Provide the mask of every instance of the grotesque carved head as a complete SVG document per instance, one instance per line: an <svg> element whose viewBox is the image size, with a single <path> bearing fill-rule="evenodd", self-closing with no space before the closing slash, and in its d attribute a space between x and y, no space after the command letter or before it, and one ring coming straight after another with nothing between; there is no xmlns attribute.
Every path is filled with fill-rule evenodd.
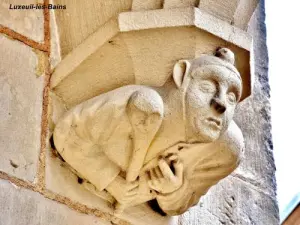
<svg viewBox="0 0 300 225"><path fill-rule="evenodd" d="M224 48L219 48L216 53L215 56L205 55L193 60L181 60L174 66L173 77L176 85L184 94L184 114L186 125L186 133L189 142L212 142L219 138L222 133L226 131L233 117L236 106L240 99L242 91L242 83L240 75L234 65L234 55L231 50Z"/></svg>

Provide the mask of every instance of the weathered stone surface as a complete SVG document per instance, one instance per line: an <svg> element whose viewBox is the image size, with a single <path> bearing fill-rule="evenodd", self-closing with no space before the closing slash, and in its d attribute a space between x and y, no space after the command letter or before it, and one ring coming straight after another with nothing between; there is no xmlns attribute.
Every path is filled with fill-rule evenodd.
<svg viewBox="0 0 300 225"><path fill-rule="evenodd" d="M163 0L133 0L132 3L132 11L136 11L149 10L158 9L162 8L163 4Z"/></svg>
<svg viewBox="0 0 300 225"><path fill-rule="evenodd" d="M264 10L264 3L262 0L251 21L250 30L254 38L254 54L255 72L254 89L251 96L238 106L235 120L240 127L245 138L246 147L241 164L234 174L230 177L221 182L215 187L201 200L199 205L183 215L180 219L180 225L187 225L199 224L212 225L226 224L253 225L275 225L279 224L278 211L275 195L276 186L275 179L275 167L273 158L272 147L270 112L268 74L268 58L265 37Z"/></svg>
<svg viewBox="0 0 300 225"><path fill-rule="evenodd" d="M33 0L25 0L21 1L17 0L1 0L0 5L0 24L9 28L25 36L38 42L43 42L44 36L44 21L43 10L35 9L8 9L11 7L13 8L14 5L21 5L19 4L26 5L35 4L39 1Z"/></svg>
<svg viewBox="0 0 300 225"><path fill-rule="evenodd" d="M96 0L82 1L77 1L76 4L71 2L68 0L54 0L55 3L64 5L68 6L66 10L56 10L55 13L57 19L58 27L60 38L61 54L63 58L99 28L111 19L117 17L118 14L123 11L127 11L131 8L132 0L126 0L118 1L112 0L100 1Z"/></svg>
<svg viewBox="0 0 300 225"><path fill-rule="evenodd" d="M100 192L107 191L123 209L145 203L155 198L164 212L169 215L178 215L185 211L191 206L198 202L200 197L205 194L208 189L222 178L229 175L238 165L240 151L244 148L243 137L239 129L232 124L228 126L231 120L242 91L242 78L234 65L235 61L235 55L230 49L222 48L211 54L204 54L198 58L178 61L174 66L172 78L174 82L168 82L158 89L140 85L125 86L86 101L69 110L57 123L53 135L54 144L61 157L78 173L80 177L90 182ZM176 162L170 159L175 169L174 175L169 167L168 162L158 158L171 155L177 158ZM132 181L140 187L132 190ZM209 118L213 118L214 127L212 129ZM126 172L126 182L122 176L121 172ZM150 171L150 182L147 175L146 171ZM203 144L190 144L194 141ZM140 117L141 112L148 115ZM183 140L185 144L176 145ZM194 125L195 118L199 124ZM207 141L212 143L204 145ZM221 103L225 98L229 99ZM150 119L150 122L142 122ZM181 101L185 97L184 103ZM168 109L173 113L168 113Z"/></svg>
<svg viewBox="0 0 300 225"><path fill-rule="evenodd" d="M193 58L203 53L207 53L212 54L217 47L226 45L235 52L237 60L237 68L240 71L244 81L243 92L243 97L249 96L250 92L249 84L250 82L249 52L225 41L207 32L191 27L180 27L157 29L152 29L128 32L119 34L112 38L108 38L113 35L116 25L112 22L112 27L102 28L92 35L83 43L75 49L66 57L61 62L56 68L51 77L51 87L58 96L70 107L90 98L128 84L141 84L155 86L162 86L168 78L176 61L185 58ZM104 40L106 35L109 40Z"/></svg>
<svg viewBox="0 0 300 225"><path fill-rule="evenodd" d="M73 201L78 202L92 208L96 208L102 211L102 212L113 213L113 208L111 204L89 192L84 186L78 183L78 177L73 173L65 166L61 160L53 156L50 149L47 149L46 168L46 188L54 192L63 196L67 197ZM150 207L145 204L140 206L131 208L125 211L120 217L120 218L129 222L134 225L147 225L151 224L160 225L177 225L177 217L173 218L169 218L163 217L156 213L154 213Z"/></svg>
<svg viewBox="0 0 300 225"><path fill-rule="evenodd" d="M233 20L234 26L235 26L240 28L244 30L247 30L249 23L250 20L253 15L253 13L257 7L259 0L239 0L239 2L236 10L234 16L234 22Z"/></svg>
<svg viewBox="0 0 300 225"><path fill-rule="evenodd" d="M190 7L197 7L199 3L199 0L164 0L163 8L173 8Z"/></svg>
<svg viewBox="0 0 300 225"><path fill-rule="evenodd" d="M264 20L265 19L263 1L262 1L257 9L249 27L249 32L253 33L254 43L254 57L253 61L255 66L255 75L253 93L251 97L240 104L237 109L237 113L235 119L236 123L240 126L246 141L246 146L243 158L241 164L236 172L237 176L251 183L261 190L275 198L276 185L275 180L275 168L273 156L273 148L271 132L270 101L270 89L268 79L268 58L265 32L266 30Z"/></svg>
<svg viewBox="0 0 300 225"><path fill-rule="evenodd" d="M50 57L50 61L51 69L52 69L58 65L58 64L61 60L61 53L59 41L59 37L58 30L56 22L55 14L54 10L50 10L50 30L51 44ZM53 2L53 1L54 0L50 1Z"/></svg>
<svg viewBox="0 0 300 225"><path fill-rule="evenodd" d="M279 224L277 213L277 205L275 199L268 196L263 193L259 192L246 182L233 177L228 177L210 190L207 195L203 197L198 205L191 209L179 218L179 225L197 225L199 224L208 225L275 225Z"/></svg>
<svg viewBox="0 0 300 225"><path fill-rule="evenodd" d="M233 21L233 17L239 2L239 0L213 0L215 1L207 0L201 0L199 6L199 8L223 20L229 22L227 23L232 23Z"/></svg>
<svg viewBox="0 0 300 225"><path fill-rule="evenodd" d="M265 41L264 25L262 16L263 12L262 8L259 8L255 17L252 21L250 28L255 37L255 52L256 74L254 90L254 96L244 101L238 109L240 116L236 116L235 119L243 131L246 141L246 150L240 167L230 179L222 182L203 199L204 203L199 211L197 207L190 211L188 215L184 215L181 220L182 224L256 224L268 224L272 225L278 223L277 212L277 208L275 197L274 167L271 149L272 147L270 132L269 110L267 72L267 60ZM129 32L121 35L123 39L107 39L105 54L113 52L111 48L117 48L120 50L126 40L125 53L128 49L132 58L142 59L142 63L137 64L144 67L145 61L135 53L135 49L139 52L151 52L143 44L139 48L136 40L132 41L127 37L133 34ZM99 62L104 62L104 58L99 58L103 51L99 49L93 56L91 52L87 51L95 61L85 60L81 65L86 67L76 71L76 77L80 78L85 77L85 79L94 84L98 84L102 82L92 82L83 75L91 65L99 66ZM129 25L136 25L131 19L131 15L139 15L135 18L139 18L141 14L148 14L143 12L136 12L134 13L123 13L119 18L119 22L124 20L124 15L130 15ZM66 195L66 191L61 189L60 183L69 179L66 178L59 181L53 181L58 178L51 178L52 182L56 182L57 192ZM72 177L71 186L78 188L77 177L69 173L67 176ZM139 212L145 215L145 211L136 209L128 212L140 216ZM70 76L64 80L70 82L70 84L81 84L86 81L78 82L74 82ZM137 74L136 64L132 65L127 63L128 71L132 72L132 66ZM226 32L222 25L219 33L215 34L223 37ZM232 17L234 10L227 13L230 17L227 22L221 21L225 23L232 22ZM61 86L61 90L71 90L70 85ZM158 46L155 42L151 40L152 49ZM73 90L77 92L74 96L78 97L78 89L73 86ZM238 40L245 39L240 35L236 35ZM235 27L233 30L228 24L228 30L235 32ZM148 23L149 17L146 16L144 20ZM196 22L200 23L204 21L200 18ZM152 61L156 58L146 57ZM55 86L56 93L60 88ZM149 30L144 30L139 32L145 33ZM147 72L140 74L145 74L152 78ZM210 27L214 27L209 24L204 24ZM157 68L155 65L148 68ZM50 166L57 167L56 163ZM163 20L158 20L158 22L166 22ZM177 45L182 47L182 42ZM75 199L76 195L69 198ZM164 12L158 9L158 13ZM145 40L149 40L148 34ZM153 40L161 40L159 37ZM55 174L61 174L57 170ZM163 59L166 57L160 57L159 60ZM173 23L171 18L169 23ZM169 37L174 37L174 33ZM167 47L171 44L167 42ZM94 56L99 55L98 59ZM89 73L95 76L95 73ZM123 75L117 75L118 78ZM117 54L119 58L121 54ZM79 92L82 94L84 90ZM250 197L252 201L248 201ZM108 25L112 20L105 25Z"/></svg>
<svg viewBox="0 0 300 225"><path fill-rule="evenodd" d="M44 83L44 76L37 77L36 73L38 69L38 58L31 48L17 41L13 41L2 35L1 34L0 39L0 115L1 119L0 128L0 170L25 180L33 181L37 170L38 155L40 150L40 142L42 103L42 95Z"/></svg>
<svg viewBox="0 0 300 225"><path fill-rule="evenodd" d="M70 171L68 167L66 167L60 159L54 156L49 148L47 148L46 167L46 188L56 193L69 198L74 201L79 202L93 208L97 208L105 212L112 213L111 207L108 202L106 202L100 198L94 195L87 190L78 182L78 178L75 174Z"/></svg>
<svg viewBox="0 0 300 225"><path fill-rule="evenodd" d="M29 190L23 189L9 183L8 181L0 180L0 203L1 207L0 214L0 225L26 225L24 224L33 225L80 225L84 224L95 225L109 225L112 223L101 220L96 217L82 214L70 209L66 206L56 202L50 200L39 194Z"/></svg>

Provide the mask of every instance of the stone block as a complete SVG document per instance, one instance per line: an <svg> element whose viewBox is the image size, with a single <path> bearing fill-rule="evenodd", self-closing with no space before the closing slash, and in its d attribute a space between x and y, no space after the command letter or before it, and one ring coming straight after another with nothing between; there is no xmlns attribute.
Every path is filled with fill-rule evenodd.
<svg viewBox="0 0 300 225"><path fill-rule="evenodd" d="M43 68L40 67L38 55L29 47L17 41L13 41L0 34L0 115L1 119L0 128L0 170L24 180L33 181L35 177L37 169L38 157L40 149L41 127L41 120L44 82L44 76L36 76L37 73L43 72Z"/></svg>
<svg viewBox="0 0 300 225"><path fill-rule="evenodd" d="M200 9L202 9L208 13L209 13L229 23L233 22L233 17L239 2L238 0L213 0L215 1L207 0L201 0L199 6Z"/></svg>
<svg viewBox="0 0 300 225"><path fill-rule="evenodd" d="M35 41L39 42L43 42L44 38L44 17L42 9L10 9L17 5L28 5L32 4L36 5L38 1L34 0L25 0L21 1L17 0L2 0L0 3L0 24L9 28Z"/></svg>
<svg viewBox="0 0 300 225"><path fill-rule="evenodd" d="M133 0L132 5L132 11L138 11L149 10L158 9L162 8L163 2L163 0Z"/></svg>
<svg viewBox="0 0 300 225"><path fill-rule="evenodd" d="M248 26L250 20L253 15L253 13L257 7L258 3L262 1L256 0L240 0L234 15L234 26L238 27L244 30L247 30Z"/></svg>
<svg viewBox="0 0 300 225"><path fill-rule="evenodd" d="M46 188L58 194L69 198L74 201L79 202L93 208L97 208L105 212L112 213L111 206L110 204L104 201L87 190L78 182L78 177L73 173L69 169L60 159L54 156L49 148L47 148L46 161Z"/></svg>
<svg viewBox="0 0 300 225"><path fill-rule="evenodd" d="M279 224L278 212L276 199L256 190L253 186L237 178L231 176L223 180L211 189L200 201L198 205L192 208L179 218L179 224L184 225L196 225L198 224L213 225L275 225Z"/></svg>
<svg viewBox="0 0 300 225"><path fill-rule="evenodd" d="M199 0L164 0L164 4L163 7L166 8L174 8L191 7L197 7L199 3Z"/></svg>
<svg viewBox="0 0 300 225"><path fill-rule="evenodd" d="M9 182L4 180L0 180L0 203L1 207L0 214L0 225L23 225L27 224L34 225L79 225L83 224L96 225L110 225L111 223L102 220L94 216L82 214L75 211L62 204L50 200L38 193L33 192L33 191L17 187Z"/></svg>
<svg viewBox="0 0 300 225"><path fill-rule="evenodd" d="M77 1L76 4L71 2L68 0L54 0L55 4L66 5L67 9L65 10L56 10L55 14L57 22L60 39L61 54L63 58L69 53L77 46L95 32L102 26L111 19L117 17L119 13L123 11L127 11L131 8L132 0L126 0L118 1L112 0L100 1L96 0L82 1Z"/></svg>
<svg viewBox="0 0 300 225"><path fill-rule="evenodd" d="M51 42L50 57L50 61L51 69L52 69L58 65L61 60L61 53L59 41L59 35L56 22L55 14L54 10L50 10L50 37ZM53 2L53 0L52 1L49 2Z"/></svg>

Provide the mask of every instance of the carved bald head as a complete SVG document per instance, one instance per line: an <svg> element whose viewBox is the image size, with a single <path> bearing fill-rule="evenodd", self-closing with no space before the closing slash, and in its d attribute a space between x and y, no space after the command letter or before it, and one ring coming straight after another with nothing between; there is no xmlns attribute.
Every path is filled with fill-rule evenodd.
<svg viewBox="0 0 300 225"><path fill-rule="evenodd" d="M216 53L215 56L205 55L193 60L181 60L174 66L173 76L176 86L184 93L185 99L185 112L187 139L192 142L212 142L219 138L222 133L226 131L233 117L236 106L240 99L242 91L242 83L239 72L237 70L234 65L234 55L231 50L224 48L219 48Z"/></svg>

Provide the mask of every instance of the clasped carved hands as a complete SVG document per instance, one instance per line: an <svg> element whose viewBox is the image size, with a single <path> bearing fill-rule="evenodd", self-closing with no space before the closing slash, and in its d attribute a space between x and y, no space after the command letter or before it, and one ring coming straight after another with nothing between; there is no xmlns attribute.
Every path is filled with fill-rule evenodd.
<svg viewBox="0 0 300 225"><path fill-rule="evenodd" d="M174 149L170 149L158 159L158 166L157 166L145 172L148 174L148 186L153 190L160 194L169 194L179 189L183 185L184 175L184 170L183 165L178 156L177 149L174 153ZM129 182L119 176L106 188L115 198L119 203L124 205L129 204L137 197L139 189L139 179L132 182Z"/></svg>
<svg viewBox="0 0 300 225"><path fill-rule="evenodd" d="M129 182L127 181L123 178L119 176L107 187L107 190L114 196L118 203L123 204L127 204L133 201L136 197L138 193L139 183L139 181L137 180L133 182Z"/></svg>
<svg viewBox="0 0 300 225"><path fill-rule="evenodd" d="M173 192L177 190L182 186L183 182L183 165L178 156L176 153L169 153L169 154L161 156L158 161L158 166L151 169L147 172L148 174L149 179L148 184L150 188L161 194L168 194Z"/></svg>

